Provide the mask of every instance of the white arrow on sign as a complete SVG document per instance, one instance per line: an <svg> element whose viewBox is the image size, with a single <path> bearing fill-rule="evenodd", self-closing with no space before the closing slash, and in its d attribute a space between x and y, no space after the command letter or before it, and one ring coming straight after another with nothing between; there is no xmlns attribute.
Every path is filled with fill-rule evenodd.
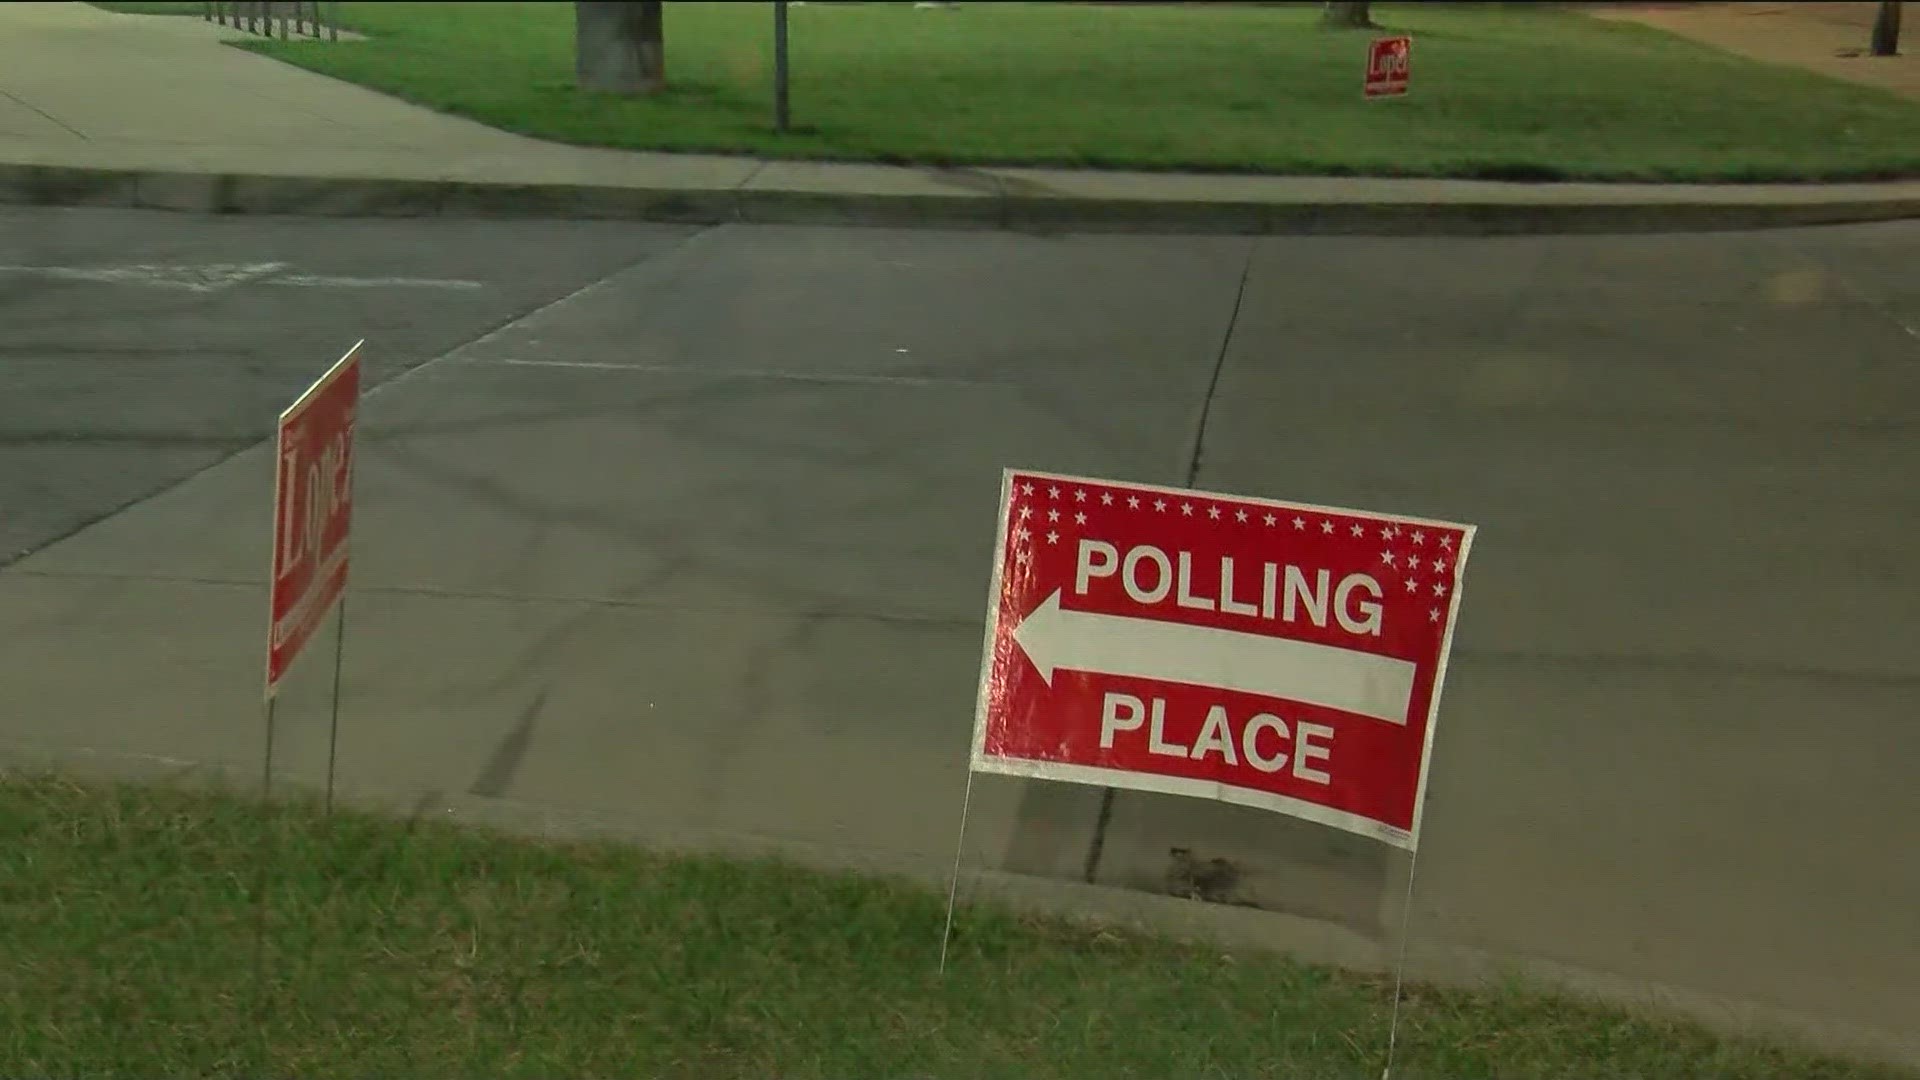
<svg viewBox="0 0 1920 1080"><path fill-rule="evenodd" d="M1297 701L1364 715L1399 725L1406 724L1415 670L1414 663L1360 651L1224 629L1062 609L1058 589L1013 630L1013 637L1050 687L1056 668L1187 684Z"/></svg>

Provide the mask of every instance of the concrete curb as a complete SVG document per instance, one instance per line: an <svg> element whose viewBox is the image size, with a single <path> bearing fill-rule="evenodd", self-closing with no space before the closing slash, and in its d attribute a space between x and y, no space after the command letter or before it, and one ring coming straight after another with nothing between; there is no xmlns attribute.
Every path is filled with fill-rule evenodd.
<svg viewBox="0 0 1920 1080"><path fill-rule="evenodd" d="M896 194L740 188L694 189L385 178L275 176L0 163L0 205L140 208L215 213L263 213L318 216L413 217L438 215L573 218L711 224L732 222L1011 230L1015 231L1256 235L1484 235L1701 232L1920 219L1920 195L1765 201L1726 199L1504 201L1495 199L1308 201L1191 200L1058 196L996 191L944 194Z"/></svg>

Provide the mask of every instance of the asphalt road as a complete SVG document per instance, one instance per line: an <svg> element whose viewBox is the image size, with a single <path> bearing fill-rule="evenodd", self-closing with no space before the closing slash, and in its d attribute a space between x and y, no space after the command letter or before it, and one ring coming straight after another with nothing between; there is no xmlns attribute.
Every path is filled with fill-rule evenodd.
<svg viewBox="0 0 1920 1080"><path fill-rule="evenodd" d="M368 354L368 378L381 381L673 243L682 233L671 228L574 223L324 221L292 218L194 218L117 211L0 211L0 496L0 565L227 457L271 433L275 414L361 335L379 342Z"/></svg>
<svg viewBox="0 0 1920 1080"><path fill-rule="evenodd" d="M729 227L693 233L596 225L292 222L67 212L0 217L43 267L288 264L278 275L439 279L443 285L272 285L250 278L207 289L17 271L0 328L0 421L10 544L34 547L192 473L191 478L0 573L0 731L11 747L256 769L269 462L257 447L205 468L260 433L295 387L360 335L385 376L439 358L372 395L365 410L339 776L349 791L419 804L493 804L539 824L605 827L670 843L769 842L853 862L940 869L950 858L965 773L998 472L1015 466L1197 486L1479 523L1438 741L1412 926L1417 942L1545 960L1788 1013L1841 1041L1920 1060L1920 866L1906 856L1920 803L1920 559L1920 425L1920 232L1914 224L1755 235L1454 240L1059 237ZM1387 941L1406 868L1370 844L1249 810L1128 793L1116 799L1100 880L1162 889L1174 846L1239 867L1230 900L1328 920ZM968 863L1071 878L1085 863L1099 793L994 778L976 787ZM280 769L309 782L325 770L324 663L308 661L283 710Z"/></svg>

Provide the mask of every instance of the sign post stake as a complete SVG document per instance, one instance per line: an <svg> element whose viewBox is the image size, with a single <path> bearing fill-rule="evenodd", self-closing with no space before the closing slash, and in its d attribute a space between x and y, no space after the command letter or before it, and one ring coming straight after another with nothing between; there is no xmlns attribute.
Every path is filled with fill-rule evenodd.
<svg viewBox="0 0 1920 1080"><path fill-rule="evenodd" d="M340 712L341 684L346 627L347 595L343 590L338 602L336 617L336 646L334 652L330 716L329 744L324 807L324 813L330 818L334 799L335 769Z"/></svg>
<svg viewBox="0 0 1920 1080"><path fill-rule="evenodd" d="M268 695L263 706L265 734L261 794L262 802L267 818L267 827L263 833L256 871L255 892L255 932L253 976L256 1011L264 1016L266 1003L265 968L265 943L267 931L267 892L270 882L270 867L274 850L274 834L272 804L272 769L276 724L276 696Z"/></svg>
<svg viewBox="0 0 1920 1080"><path fill-rule="evenodd" d="M1397 1029L1401 1006L1414 891L1417 870L1418 846L1410 851L1407 880L1394 973L1394 985L1387 1045L1381 1080L1390 1080L1397 1043Z"/></svg>
<svg viewBox="0 0 1920 1080"><path fill-rule="evenodd" d="M944 975L957 898L957 889L963 856L967 822L970 808L970 800L975 774L970 765L968 770L961 811L959 831L949 893L938 971Z"/></svg>

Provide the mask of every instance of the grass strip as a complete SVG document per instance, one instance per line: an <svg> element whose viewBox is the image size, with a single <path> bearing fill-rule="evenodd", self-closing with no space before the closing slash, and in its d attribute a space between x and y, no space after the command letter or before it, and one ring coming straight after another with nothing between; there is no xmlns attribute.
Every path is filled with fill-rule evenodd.
<svg viewBox="0 0 1920 1080"><path fill-rule="evenodd" d="M274 805L206 790L85 783L56 775L9 774L0 779L0 865L6 929L0 936L0 1076L298 1075L763 1077L1278 1078L1377 1077L1391 993L1383 981L1302 964L1277 955L1173 943L1139 932L973 907L958 917L949 972L935 973L944 896L906 881L828 874L780 862L656 855L611 843L537 841L447 824L339 812L329 821L308 801ZM1398 1077L1440 1080L1599 1077L1892 1080L1909 1074L1762 1043L1720 1039L1688 1023L1579 1004L1510 987L1480 994L1413 985L1404 1001ZM272 852L264 910L255 903L261 853ZM263 940L265 981L255 982L256 940Z"/></svg>
<svg viewBox="0 0 1920 1080"><path fill-rule="evenodd" d="M583 93L574 88L571 3L340 3L341 22L369 36L354 42L250 40L243 47L430 107L547 140L624 148L945 165L1014 164L1308 174L1689 181L1842 179L1920 175L1920 106L1889 92L1734 56L1644 27L1597 20L1547 4L1376 4L1376 19L1415 38L1411 94L1401 100L1362 100L1367 33L1322 28L1317 5L982 3L929 11L901 3L815 3L792 9L793 133L771 131L771 4L671 2L665 14L670 91L647 99ZM119 3L105 8L199 12L201 4Z"/></svg>

